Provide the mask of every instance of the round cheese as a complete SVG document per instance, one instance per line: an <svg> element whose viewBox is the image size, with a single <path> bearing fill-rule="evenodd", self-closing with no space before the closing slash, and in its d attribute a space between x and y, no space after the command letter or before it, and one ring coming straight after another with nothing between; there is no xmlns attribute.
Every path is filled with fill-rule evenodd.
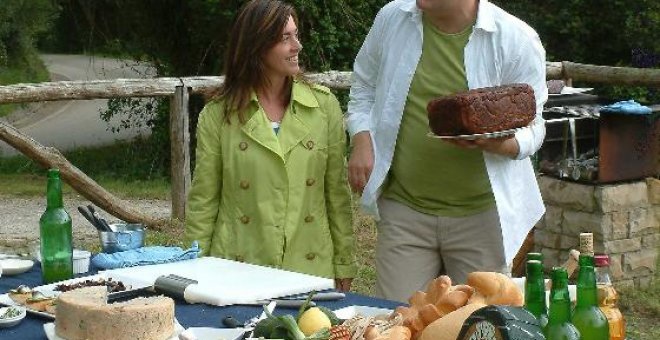
<svg viewBox="0 0 660 340"><path fill-rule="evenodd" d="M107 339L120 340L162 340L171 336L174 332L174 301L170 298L161 296L144 298L138 298L119 303L107 304L107 287L96 286L77 289L63 293L58 297L56 313L55 329L58 336L70 340L96 339L101 340Z"/></svg>

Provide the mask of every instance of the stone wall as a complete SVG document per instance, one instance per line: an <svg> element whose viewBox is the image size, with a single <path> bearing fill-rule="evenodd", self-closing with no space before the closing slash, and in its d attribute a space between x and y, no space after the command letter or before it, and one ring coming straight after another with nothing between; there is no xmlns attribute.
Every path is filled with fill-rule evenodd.
<svg viewBox="0 0 660 340"><path fill-rule="evenodd" d="M570 249L578 249L578 235L582 232L593 232L595 252L609 254L612 278L618 286L645 287L649 285L655 273L660 243L660 180L654 178L621 184L603 185L582 184L558 179L546 176L539 176L539 184L547 211L542 220L538 223L534 234L535 250L544 253L544 263L547 270L566 261Z"/></svg>

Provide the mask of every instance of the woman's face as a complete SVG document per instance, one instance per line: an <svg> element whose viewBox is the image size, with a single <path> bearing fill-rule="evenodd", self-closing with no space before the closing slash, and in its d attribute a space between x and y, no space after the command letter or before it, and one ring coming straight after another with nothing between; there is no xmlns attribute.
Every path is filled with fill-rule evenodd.
<svg viewBox="0 0 660 340"><path fill-rule="evenodd" d="M302 46L298 39L298 32L297 27L292 17L290 16L286 25L278 42L266 53L264 60L267 70L267 76L272 79L274 77L284 77L296 75L300 70L298 62L298 55L302 48Z"/></svg>

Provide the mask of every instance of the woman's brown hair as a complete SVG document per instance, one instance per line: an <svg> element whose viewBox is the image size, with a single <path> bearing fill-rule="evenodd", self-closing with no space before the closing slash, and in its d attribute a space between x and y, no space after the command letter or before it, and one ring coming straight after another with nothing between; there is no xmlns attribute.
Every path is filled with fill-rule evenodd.
<svg viewBox="0 0 660 340"><path fill-rule="evenodd" d="M245 113L250 102L252 91L269 86L266 76L264 60L265 53L282 40L282 33L291 15L296 23L297 16L292 5L276 0L251 0L242 7L232 28L225 55L224 71L225 79L223 84L218 91L214 94L214 98L224 99L224 118L229 123L232 115L237 115L241 123L246 122Z"/></svg>

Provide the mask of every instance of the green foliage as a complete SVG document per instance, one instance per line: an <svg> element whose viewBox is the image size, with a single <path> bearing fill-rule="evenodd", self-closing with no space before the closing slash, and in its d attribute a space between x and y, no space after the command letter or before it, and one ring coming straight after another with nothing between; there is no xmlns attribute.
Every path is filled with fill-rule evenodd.
<svg viewBox="0 0 660 340"><path fill-rule="evenodd" d="M119 142L109 146L84 148L79 148L72 151L63 152L64 157L86 174L93 178L106 177L118 180L133 181L161 179L168 179L169 167L169 143L165 149L158 140L151 138L137 139L131 142ZM45 172L41 166L25 156L4 157L0 163L0 174L22 174L41 175Z"/></svg>
<svg viewBox="0 0 660 340"><path fill-rule="evenodd" d="M3 67L25 65L30 62L29 57L35 54L34 43L37 37L50 29L53 19L56 17L58 8L49 0L5 0L0 2L0 72Z"/></svg>
<svg viewBox="0 0 660 340"><path fill-rule="evenodd" d="M492 1L529 24L539 33L547 52L547 61L569 61L599 65L643 67L660 67L660 11L660 1L654 0L625 1L621 0L595 1L591 0L555 0L539 1L517 0L497 0ZM657 89L626 86L599 86L596 90L599 95L610 100L635 99L643 103L660 103L660 93Z"/></svg>

